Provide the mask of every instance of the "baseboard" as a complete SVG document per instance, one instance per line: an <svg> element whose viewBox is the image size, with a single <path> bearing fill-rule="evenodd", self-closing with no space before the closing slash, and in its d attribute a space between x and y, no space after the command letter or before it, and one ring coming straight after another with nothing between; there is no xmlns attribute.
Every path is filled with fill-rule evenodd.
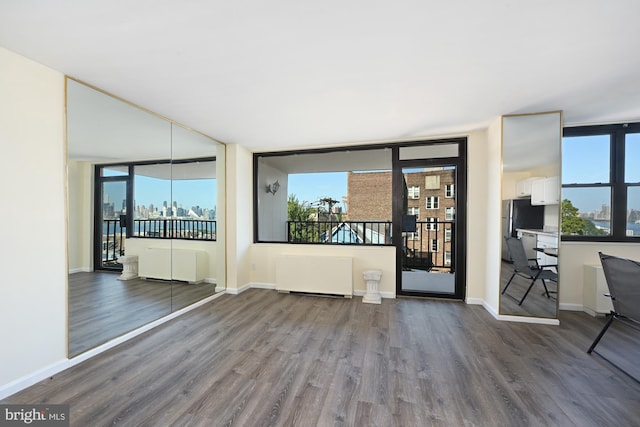
<svg viewBox="0 0 640 427"><path fill-rule="evenodd" d="M263 289L274 290L276 289L276 285L271 283L263 283L257 282L253 282L249 284L251 288Z"/></svg>
<svg viewBox="0 0 640 427"><path fill-rule="evenodd" d="M204 283L211 284L217 284L217 278L205 278L203 281Z"/></svg>
<svg viewBox="0 0 640 427"><path fill-rule="evenodd" d="M589 309L581 304L560 303L559 305L559 309L561 310L572 311L586 311Z"/></svg>
<svg viewBox="0 0 640 427"><path fill-rule="evenodd" d="M73 269L69 269L69 274L72 274L82 272L92 272L92 269L90 268L75 268Z"/></svg>
<svg viewBox="0 0 640 427"><path fill-rule="evenodd" d="M379 292L382 298L390 299L394 299L396 298L396 294L395 292L381 291ZM367 292L364 290L353 290L353 296L364 296Z"/></svg>
<svg viewBox="0 0 640 427"><path fill-rule="evenodd" d="M559 325L560 323L558 319L547 318L529 317L524 316L502 315L498 315L497 318L498 320L505 321L525 323L541 324L550 325Z"/></svg>
<svg viewBox="0 0 640 427"><path fill-rule="evenodd" d="M71 359L64 359L53 364L47 367L17 379L0 387L0 400L5 398L50 377L100 354L120 344L146 332L166 322L182 315L223 295L224 291L208 297L197 302L189 306L149 323L143 326L89 350Z"/></svg>
<svg viewBox="0 0 640 427"><path fill-rule="evenodd" d="M216 286L214 292L216 293L223 292L227 289L223 286Z"/></svg>
<svg viewBox="0 0 640 427"><path fill-rule="evenodd" d="M233 288L227 287L225 291L225 293L233 295L237 295L251 288L251 286L250 284L246 284L238 288Z"/></svg>
<svg viewBox="0 0 640 427"><path fill-rule="evenodd" d="M63 359L47 367L17 379L0 387L0 400L1 400L54 375L70 367L69 359Z"/></svg>
<svg viewBox="0 0 640 427"><path fill-rule="evenodd" d="M466 304L473 305L485 305L485 301L483 299L479 298L466 298L465 301Z"/></svg>

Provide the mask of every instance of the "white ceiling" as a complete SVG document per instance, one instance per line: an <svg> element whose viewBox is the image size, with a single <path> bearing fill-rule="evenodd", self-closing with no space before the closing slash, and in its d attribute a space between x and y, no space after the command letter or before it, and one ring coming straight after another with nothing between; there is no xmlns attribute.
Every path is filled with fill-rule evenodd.
<svg viewBox="0 0 640 427"><path fill-rule="evenodd" d="M317 146L460 133L486 126L502 114L563 110L566 124L640 120L640 54L639 0L543 0L524 2L509 0L439 0L363 0L307 2L296 0L256 1L184 0L126 1L0 0L0 46L4 47L147 108L222 141L260 150Z"/></svg>

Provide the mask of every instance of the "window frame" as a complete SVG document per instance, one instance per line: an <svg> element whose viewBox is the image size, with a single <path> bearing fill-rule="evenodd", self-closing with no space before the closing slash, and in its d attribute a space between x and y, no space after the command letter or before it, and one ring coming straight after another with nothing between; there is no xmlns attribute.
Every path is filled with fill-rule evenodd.
<svg viewBox="0 0 640 427"><path fill-rule="evenodd" d="M415 200L419 200L420 198L420 186L409 186L407 192L408 190L408 199Z"/></svg>
<svg viewBox="0 0 640 427"><path fill-rule="evenodd" d="M450 199L455 197L455 184L446 184L445 187L445 193L444 197Z"/></svg>
<svg viewBox="0 0 640 427"><path fill-rule="evenodd" d="M439 196L426 196L425 199L425 209L430 210L438 210L439 208ZM430 202L431 200L431 203L432 207L429 207Z"/></svg>
<svg viewBox="0 0 640 427"><path fill-rule="evenodd" d="M640 122L633 123L625 123L601 125L568 127L563 128L563 138L570 137L605 135L610 135L610 147L609 182L603 183L577 183L566 184L562 182L562 191L566 188L611 188L611 234L606 236L595 236L561 235L561 241L592 242L617 242L640 243L640 236L626 236L627 200L628 187L640 187L640 183L625 183L625 143L627 134L640 133Z"/></svg>
<svg viewBox="0 0 640 427"><path fill-rule="evenodd" d="M420 208L419 206L417 207L408 207L408 211L407 214L416 216L416 220L420 220ZM417 210L417 214L416 212Z"/></svg>
<svg viewBox="0 0 640 427"><path fill-rule="evenodd" d="M454 221L455 219L455 207L449 206L450 207L445 207L445 221Z"/></svg>
<svg viewBox="0 0 640 427"><path fill-rule="evenodd" d="M430 231L438 231L439 222L437 217L428 217L426 218L425 219L425 230Z"/></svg>

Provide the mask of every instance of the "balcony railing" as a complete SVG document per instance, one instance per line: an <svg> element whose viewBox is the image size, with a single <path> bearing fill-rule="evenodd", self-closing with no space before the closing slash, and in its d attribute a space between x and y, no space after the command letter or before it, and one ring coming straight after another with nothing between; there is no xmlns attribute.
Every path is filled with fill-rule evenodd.
<svg viewBox="0 0 640 427"><path fill-rule="evenodd" d="M174 239L204 241L216 241L216 228L217 224L215 220L178 219L174 218L164 218L160 219L134 219L133 230L130 237L138 237L164 239ZM103 265L115 265L119 256L125 255L125 246L126 228L122 227L119 219L104 219L103 224L102 247L102 257Z"/></svg>
<svg viewBox="0 0 640 427"><path fill-rule="evenodd" d="M391 244L391 222L385 221L287 221L288 233L288 243L314 243L337 244L351 244L378 245Z"/></svg>
<svg viewBox="0 0 640 427"><path fill-rule="evenodd" d="M436 221L431 222L421 221L416 222L416 232L411 232L403 233L404 249L403 263L407 267L412 268L425 269L426 265L428 270L434 269L441 271L455 271L455 221Z"/></svg>
<svg viewBox="0 0 640 427"><path fill-rule="evenodd" d="M287 221L289 243L351 244L374 245L388 245L392 244L391 235L391 221ZM407 267L425 269L436 269L442 271L454 271L455 255L455 242L454 227L455 221L437 221L433 222L417 221L415 232L403 233L403 243L404 253L403 260Z"/></svg>
<svg viewBox="0 0 640 427"><path fill-rule="evenodd" d="M131 234L132 237L139 237L165 239L180 239L191 240L216 241L217 233L215 220L184 219L166 218L158 219L135 219L133 232Z"/></svg>

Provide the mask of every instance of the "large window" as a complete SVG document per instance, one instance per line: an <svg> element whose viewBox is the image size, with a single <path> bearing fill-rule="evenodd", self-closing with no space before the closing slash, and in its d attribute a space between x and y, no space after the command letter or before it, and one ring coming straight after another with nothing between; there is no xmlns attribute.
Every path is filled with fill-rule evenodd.
<svg viewBox="0 0 640 427"><path fill-rule="evenodd" d="M561 226L563 240L628 241L633 241L640 236L640 123L628 124L576 127L564 129L562 153L562 175Z"/></svg>
<svg viewBox="0 0 640 427"><path fill-rule="evenodd" d="M263 242L382 245L391 243L392 199L392 159L390 150L383 148L348 149L259 154L255 155L256 179L255 187L257 230L256 241ZM419 187L413 190L419 197ZM420 215L417 207L413 215Z"/></svg>

